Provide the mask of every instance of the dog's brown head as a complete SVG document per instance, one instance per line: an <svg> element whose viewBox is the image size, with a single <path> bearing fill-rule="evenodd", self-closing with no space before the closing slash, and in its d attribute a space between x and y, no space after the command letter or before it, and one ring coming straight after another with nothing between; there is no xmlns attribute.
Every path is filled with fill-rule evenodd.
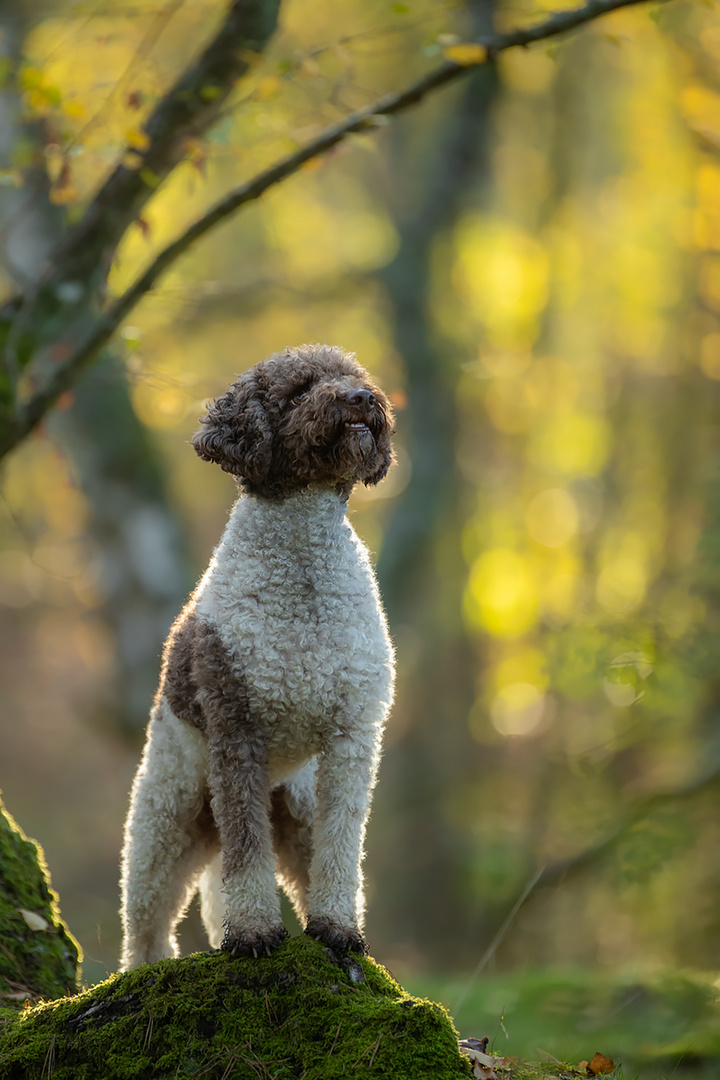
<svg viewBox="0 0 720 1080"><path fill-rule="evenodd" d="M355 483L376 484L385 476L393 460L391 446L393 419L389 403L354 356L335 346L305 345L286 349L257 364L230 386L227 392L213 402L192 442L200 458L220 464L222 469L234 475L247 493L269 498L282 498L311 484L324 484L348 495Z"/></svg>

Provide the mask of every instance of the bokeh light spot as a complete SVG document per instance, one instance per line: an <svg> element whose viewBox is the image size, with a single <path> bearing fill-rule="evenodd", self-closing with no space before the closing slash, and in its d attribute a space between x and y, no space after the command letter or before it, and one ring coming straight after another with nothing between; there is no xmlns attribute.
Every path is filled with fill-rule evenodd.
<svg viewBox="0 0 720 1080"><path fill-rule="evenodd" d="M471 570L465 595L465 611L471 625L484 630L500 638L518 637L525 633L535 624L538 604L537 590L527 560L511 549L498 548L486 552L479 556Z"/></svg>
<svg viewBox="0 0 720 1080"><path fill-rule="evenodd" d="M559 547L565 544L577 534L579 522L579 513L574 498L563 488L551 488L540 492L528 505L526 513L526 524L531 537L544 546L551 548Z"/></svg>
<svg viewBox="0 0 720 1080"><path fill-rule="evenodd" d="M506 736L526 736L536 729L542 720L545 708L545 697L535 685L520 682L508 685L502 688L495 697L490 708L491 723L499 733Z"/></svg>

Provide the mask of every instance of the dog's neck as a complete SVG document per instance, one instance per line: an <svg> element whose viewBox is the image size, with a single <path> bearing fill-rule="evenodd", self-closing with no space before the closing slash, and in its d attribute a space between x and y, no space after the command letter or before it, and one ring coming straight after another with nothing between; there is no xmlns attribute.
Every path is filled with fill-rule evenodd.
<svg viewBox="0 0 720 1080"><path fill-rule="evenodd" d="M292 548L305 549L309 546L328 544L341 528L346 515L347 499L333 489L323 485L311 485L288 496L282 500L268 499L252 495L243 495L234 506L228 526L229 530L250 530L263 541L263 547Z"/></svg>

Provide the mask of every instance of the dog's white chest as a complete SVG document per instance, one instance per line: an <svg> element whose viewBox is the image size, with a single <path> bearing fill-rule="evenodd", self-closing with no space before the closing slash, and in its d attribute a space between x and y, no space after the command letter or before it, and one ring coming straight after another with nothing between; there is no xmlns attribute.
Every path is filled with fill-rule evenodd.
<svg viewBox="0 0 720 1080"><path fill-rule="evenodd" d="M345 517L343 502L332 492L305 492L281 503L266 505L259 500L240 500L198 593L198 612L213 621L247 684L251 708L269 732L270 750L291 759L296 745L305 757L336 729L379 722L387 709L392 693L392 650L368 553Z"/></svg>

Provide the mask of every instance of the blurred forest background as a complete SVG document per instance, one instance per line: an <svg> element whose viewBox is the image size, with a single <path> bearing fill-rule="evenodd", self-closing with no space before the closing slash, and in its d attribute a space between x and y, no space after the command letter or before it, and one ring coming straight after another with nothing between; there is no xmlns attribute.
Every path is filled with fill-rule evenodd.
<svg viewBox="0 0 720 1080"><path fill-rule="evenodd" d="M368 935L373 956L415 987L454 976L461 987L488 952L483 975L550 968L594 973L689 968L711 973L720 967L720 427L720 20L713 0L620 10L561 39L507 52L406 113L315 160L197 244L139 304L94 369L2 467L0 505L0 783L9 811L44 847L65 918L85 950L84 974L91 983L116 967L119 944L117 870L122 824L167 629L219 537L236 490L229 478L197 460L188 443L206 399L263 356L287 344L323 340L356 351L399 410L398 464L381 488L352 496L351 519L374 553L398 655L399 687L368 836ZM119 156L144 149L143 119L223 15L219 0L0 0L0 286L6 296L27 283ZM391 3L386 0L287 0L270 46L253 60L220 119L152 199L120 247L110 273L110 292L123 290L149 258L213 201L349 111L407 83L480 33L536 22L552 11L531 0ZM196 915L182 933L185 949L205 947Z"/></svg>

